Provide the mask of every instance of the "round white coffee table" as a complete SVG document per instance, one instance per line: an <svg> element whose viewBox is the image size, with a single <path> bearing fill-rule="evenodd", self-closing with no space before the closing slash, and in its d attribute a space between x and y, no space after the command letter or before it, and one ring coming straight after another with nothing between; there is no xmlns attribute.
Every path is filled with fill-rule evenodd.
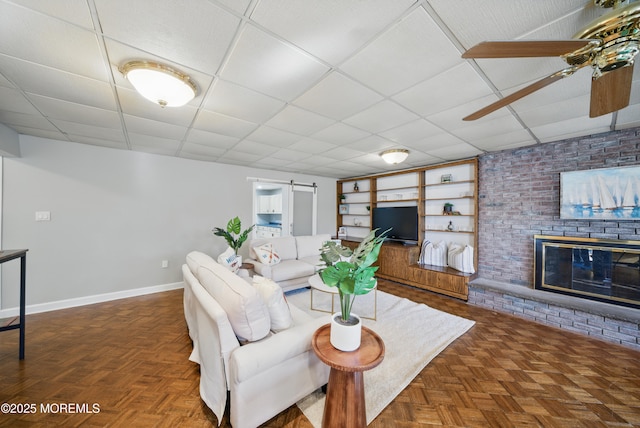
<svg viewBox="0 0 640 428"><path fill-rule="evenodd" d="M339 296L338 287L329 287L323 282L319 274L315 274L308 279L308 282L311 288L310 309L316 311L334 314L335 312L334 298ZM331 310L322 309L314 306L314 290L323 293L327 293L331 295ZM362 318L376 320L377 318L377 282L373 291L374 293L374 312L373 317L360 316Z"/></svg>

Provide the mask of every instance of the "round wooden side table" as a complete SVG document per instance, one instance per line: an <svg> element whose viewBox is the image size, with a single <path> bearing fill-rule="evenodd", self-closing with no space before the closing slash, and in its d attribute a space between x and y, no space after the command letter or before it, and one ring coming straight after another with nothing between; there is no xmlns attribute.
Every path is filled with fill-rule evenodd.
<svg viewBox="0 0 640 428"><path fill-rule="evenodd" d="M376 333L366 327L362 327L361 345L357 350L349 352L339 351L330 344L330 323L319 328L314 334L312 340L312 346L319 359L331 367L328 384L322 423L323 428L339 427L344 428L356 428L366 427L366 411L363 372L377 366L382 362L385 352L384 342Z"/></svg>

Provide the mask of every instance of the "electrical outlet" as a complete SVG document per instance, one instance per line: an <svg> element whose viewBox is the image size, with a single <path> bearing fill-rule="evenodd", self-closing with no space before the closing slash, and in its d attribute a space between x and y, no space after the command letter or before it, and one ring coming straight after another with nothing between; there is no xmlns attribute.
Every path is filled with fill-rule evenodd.
<svg viewBox="0 0 640 428"><path fill-rule="evenodd" d="M35 213L35 221L50 221L50 211L39 211Z"/></svg>
<svg viewBox="0 0 640 428"><path fill-rule="evenodd" d="M162 260L161 264L161 268L168 268L169 264L169 261L167 260Z"/></svg>

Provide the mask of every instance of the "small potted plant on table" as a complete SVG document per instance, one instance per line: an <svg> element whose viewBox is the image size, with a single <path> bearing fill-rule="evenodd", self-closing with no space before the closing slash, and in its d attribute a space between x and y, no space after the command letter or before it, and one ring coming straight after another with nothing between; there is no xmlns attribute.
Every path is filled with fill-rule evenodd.
<svg viewBox="0 0 640 428"><path fill-rule="evenodd" d="M374 275L378 268L372 265L377 261L381 246L385 239L388 230L376 236L377 229L375 229L353 250L331 241L326 242L321 249L321 258L327 265L320 273L323 283L330 287L337 287L339 296L341 312L332 315L330 337L330 342L334 347L343 351L352 351L358 348L360 344L362 322L360 318L351 312L352 307L356 296L366 294L376 288L377 281Z"/></svg>

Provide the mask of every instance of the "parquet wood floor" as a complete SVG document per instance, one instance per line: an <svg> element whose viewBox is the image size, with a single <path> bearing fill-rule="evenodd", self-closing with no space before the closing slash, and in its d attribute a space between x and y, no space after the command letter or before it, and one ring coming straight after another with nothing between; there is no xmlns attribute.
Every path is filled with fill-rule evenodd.
<svg viewBox="0 0 640 428"><path fill-rule="evenodd" d="M463 427L640 427L640 352L503 314L496 313L452 299L386 281L380 281L380 289L477 321L475 326L436 357L392 403L369 426L374 428L399 427L405 428L439 426ZM216 418L198 397L198 366L188 361L191 348L182 311L182 290L27 316L26 360L18 361L18 332L14 331L0 333L0 403L36 404L36 414L0 414L0 427L103 426L152 427L209 427L218 425ZM311 428L310 424L295 405L265 423L265 427ZM86 404L89 411L94 403L100 407L97 413L78 413L60 412L60 406L69 403ZM416 334L430 326L417 326ZM225 416L222 427L230 426Z"/></svg>

